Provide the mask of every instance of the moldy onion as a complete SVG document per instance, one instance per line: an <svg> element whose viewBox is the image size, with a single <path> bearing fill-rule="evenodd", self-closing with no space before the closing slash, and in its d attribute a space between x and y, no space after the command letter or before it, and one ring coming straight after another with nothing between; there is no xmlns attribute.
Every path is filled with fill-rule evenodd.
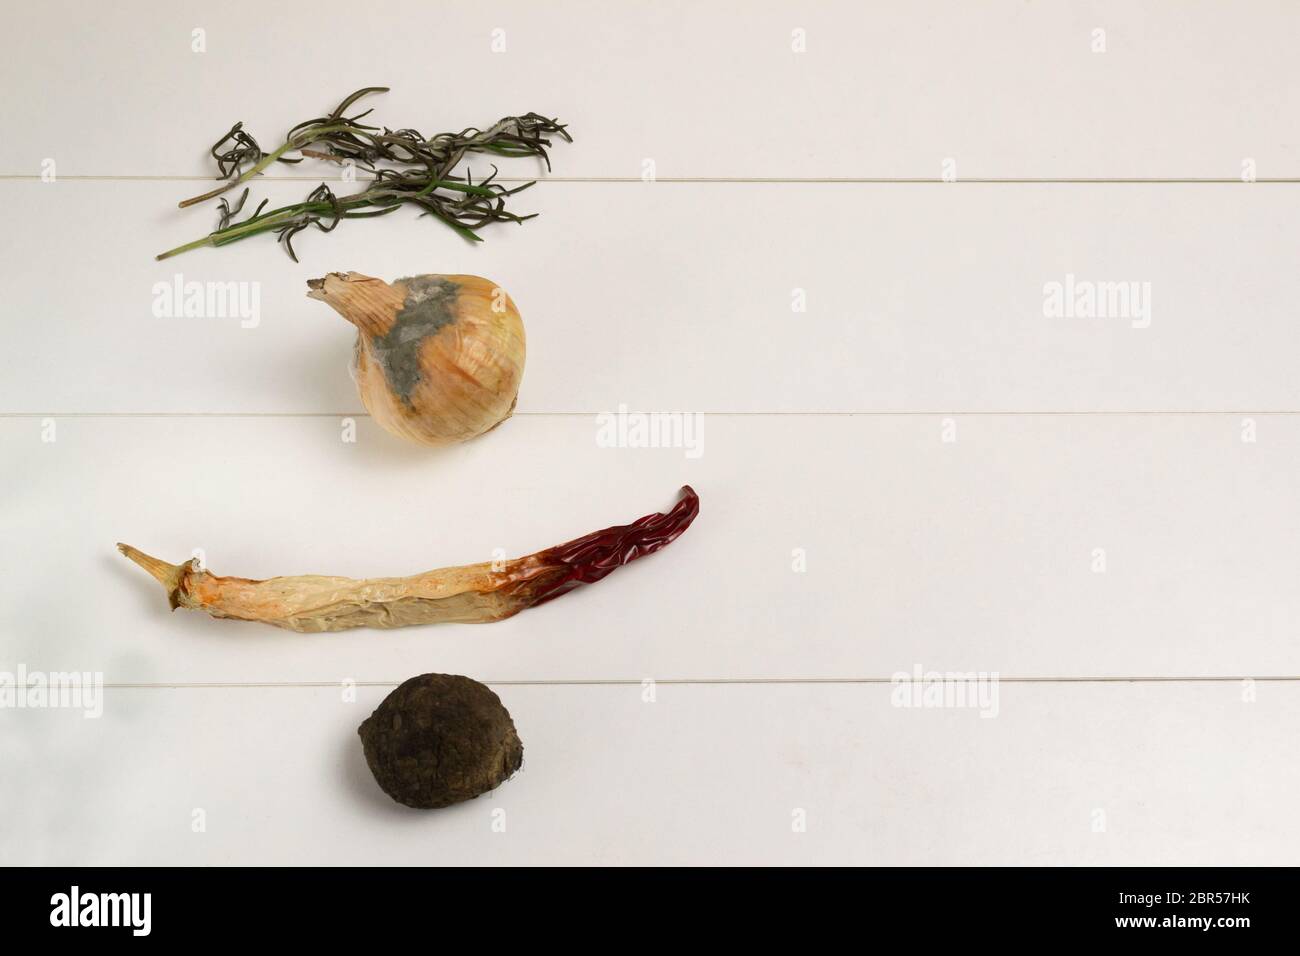
<svg viewBox="0 0 1300 956"><path fill-rule="evenodd" d="M422 275L388 282L353 272L335 273L309 281L309 297L326 302L357 328L355 375L361 400L375 421L390 433L428 446L443 446L474 438L504 421L514 410L525 361L525 337L522 321L510 297L495 283L482 277L463 275Z"/></svg>

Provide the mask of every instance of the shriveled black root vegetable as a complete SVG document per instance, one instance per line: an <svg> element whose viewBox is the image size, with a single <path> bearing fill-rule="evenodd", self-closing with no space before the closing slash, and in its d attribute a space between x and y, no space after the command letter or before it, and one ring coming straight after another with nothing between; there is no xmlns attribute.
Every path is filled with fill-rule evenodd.
<svg viewBox="0 0 1300 956"><path fill-rule="evenodd" d="M480 682L458 675L427 674L409 679L392 691L358 730L368 765L380 787L397 802L418 809L441 808L476 797L497 787L517 771L522 764L523 748L510 715L495 693Z"/></svg>

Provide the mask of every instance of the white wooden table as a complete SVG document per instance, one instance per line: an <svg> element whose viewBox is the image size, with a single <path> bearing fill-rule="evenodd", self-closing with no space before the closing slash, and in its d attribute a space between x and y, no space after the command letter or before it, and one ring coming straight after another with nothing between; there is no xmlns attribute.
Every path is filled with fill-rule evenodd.
<svg viewBox="0 0 1300 956"><path fill-rule="evenodd" d="M0 863L651 863L1116 864L1295 863L1300 852L1300 770L1291 758L1300 721L1300 375L1296 375L1300 180L1300 9L1287 2L1138 2L387 3L373 12L334 0L226 3L28 4L9 10L0 61L3 82L0 436L0 671L102 673L102 717L63 708L0 708ZM175 210L210 174L205 148L240 118L265 144L360 86L391 85L375 115L433 133L534 109L570 123L577 142L554 148L554 173L507 160L503 176L544 181L516 201L538 220L488 229L477 247L409 212L298 237L296 265L268 237L155 263L152 255L211 229L212 209ZM386 575L526 553L669 505L687 481L703 499L699 522L668 550L594 587L500 624L298 635L168 611L157 587L113 551L120 539L176 561L199 548L217 573ZM306 279L330 271L483 273L508 287L528 325L529 362L517 416L484 439L441 453L400 444L366 419L348 376L350 328L304 294ZM493 793L448 811L420 815L389 802L368 776L354 728L398 681L430 670L466 674L491 684L513 714L526 748L525 770ZM597 415L618 409L703 414L702 451L598 447ZM260 319L155 317L153 288L180 274L187 281L256 283ZM998 708L900 708L890 677L916 671L997 673ZM1044 286L1067 279L1147 288L1149 313L1103 318L1049 316ZM276 205L302 197L328 169L279 167L254 187Z"/></svg>

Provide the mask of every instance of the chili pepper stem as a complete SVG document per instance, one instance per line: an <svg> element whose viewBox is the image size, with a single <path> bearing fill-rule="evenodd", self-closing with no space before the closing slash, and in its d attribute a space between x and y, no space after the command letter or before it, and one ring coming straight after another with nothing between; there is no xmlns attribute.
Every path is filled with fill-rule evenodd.
<svg viewBox="0 0 1300 956"><path fill-rule="evenodd" d="M116 545L119 552L144 569L166 588L170 604L173 610L178 606L176 596L181 580L188 565L176 565L163 561L145 553L129 545L120 542Z"/></svg>

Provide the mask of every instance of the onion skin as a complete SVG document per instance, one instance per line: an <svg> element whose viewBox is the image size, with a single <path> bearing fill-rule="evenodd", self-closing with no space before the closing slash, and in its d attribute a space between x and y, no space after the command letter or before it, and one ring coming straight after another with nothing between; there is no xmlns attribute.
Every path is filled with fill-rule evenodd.
<svg viewBox="0 0 1300 956"><path fill-rule="evenodd" d="M166 589L170 606L205 611L214 617L253 621L301 632L337 631L358 627L388 628L429 623L491 623L562 596L580 586L597 582L621 566L666 547L688 528L699 512L699 498L689 486L682 487L680 500L667 512L648 515L630 524L610 527L507 563L495 570L490 562L434 570L404 578L357 579L312 575L257 580L217 576L196 567L194 562L176 565L156 559L128 545L118 543L118 550L151 574Z"/></svg>
<svg viewBox="0 0 1300 956"><path fill-rule="evenodd" d="M392 284L351 271L309 280L309 297L326 302L357 328L356 381L363 404L376 422L392 434L428 446L439 447L465 441L494 428L512 414L523 374L526 349L523 322L512 300L497 283L474 275L424 275L395 280Z"/></svg>

